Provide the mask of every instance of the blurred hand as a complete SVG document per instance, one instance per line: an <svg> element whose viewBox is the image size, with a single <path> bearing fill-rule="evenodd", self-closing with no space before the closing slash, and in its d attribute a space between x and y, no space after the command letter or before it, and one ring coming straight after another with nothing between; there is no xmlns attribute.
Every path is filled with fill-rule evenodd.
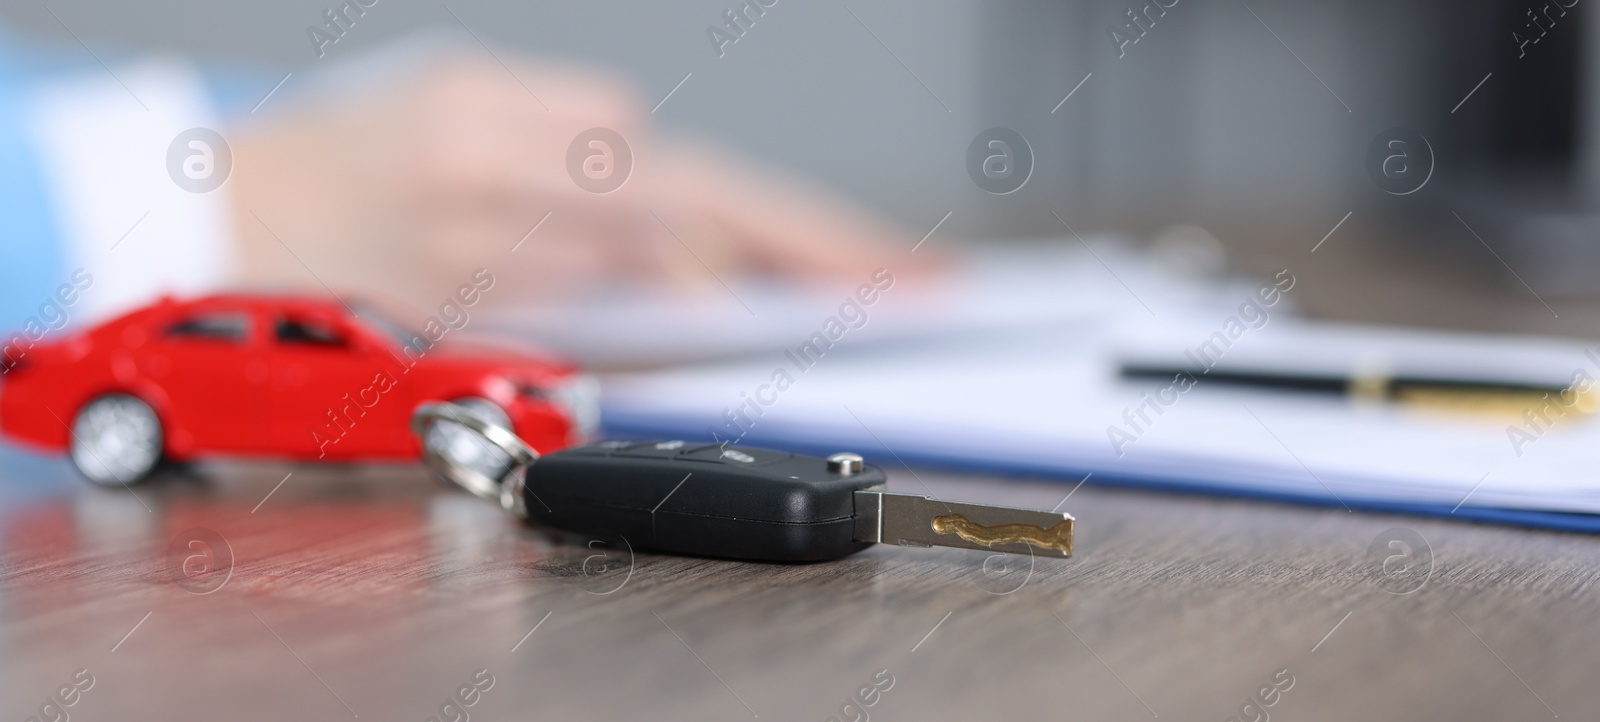
<svg viewBox="0 0 1600 722"><path fill-rule="evenodd" d="M458 57L363 97L326 102L236 135L232 193L245 283L377 293L429 308L483 266L505 283L488 296L499 302L548 299L608 282L710 285L752 272L810 281L860 282L880 266L913 276L931 254L908 255L917 241L810 187L753 170L704 147L659 142L650 136L645 109L625 82L596 72L514 63L515 77L490 57ZM580 187L569 169L569 148L580 132L602 127L619 133L632 152L632 170L618 189L602 195ZM597 167L599 174L622 172L614 155L611 168Z"/></svg>

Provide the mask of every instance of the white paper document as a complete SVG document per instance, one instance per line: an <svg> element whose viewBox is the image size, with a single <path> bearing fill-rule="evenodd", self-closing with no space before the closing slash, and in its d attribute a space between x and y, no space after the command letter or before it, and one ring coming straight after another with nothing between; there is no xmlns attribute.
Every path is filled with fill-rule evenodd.
<svg viewBox="0 0 1600 722"><path fill-rule="evenodd" d="M741 443L858 451L892 472L900 459L981 468L1153 483L1227 492L1287 496L1342 505L1406 503L1600 513L1600 419L1554 408L1523 418L1468 416L1385 403L1357 405L1343 396L1209 384L1201 373L1190 383L1118 377L1119 362L1125 358L1168 359L1179 366L1199 348L1221 349L1216 366L1341 374L1376 364L1395 372L1454 378L1565 384L1584 377L1600 379L1600 342L1528 337L1505 337L1311 323L1292 316L1288 303L1262 304L1255 292L1273 279L1198 295L1147 290L1142 305L1111 295L1093 312L1036 318L1026 326L997 324L891 343L870 343L873 333L894 338L896 329L866 326L820 355L797 353L807 334L736 362L612 376L605 385L608 426L628 432L740 439ZM1115 283L1098 285L1093 293L1122 293Z"/></svg>

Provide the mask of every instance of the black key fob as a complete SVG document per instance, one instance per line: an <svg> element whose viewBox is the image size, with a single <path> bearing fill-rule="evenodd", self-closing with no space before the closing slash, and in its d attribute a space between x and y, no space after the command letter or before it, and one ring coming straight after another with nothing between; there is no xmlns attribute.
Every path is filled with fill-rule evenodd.
<svg viewBox="0 0 1600 722"><path fill-rule="evenodd" d="M884 471L854 459L846 462L765 449L672 441L622 442L612 441L545 454L526 468L523 492L529 520L577 532L604 531L620 534L634 547L688 555L771 561L817 561L839 558L870 546L872 542L856 540L854 492L886 486Z"/></svg>
<svg viewBox="0 0 1600 722"><path fill-rule="evenodd" d="M750 560L798 562L837 559L878 543L917 547L948 547L1066 558L1071 555L1074 525L1071 514L932 499L921 495L887 492L884 471L865 464L860 454L844 452L821 458L773 450L680 441L602 442L541 456L512 433L466 408L445 402L421 404L411 420L427 461L445 479L527 520L579 533L601 532L621 535L630 547L682 554Z"/></svg>

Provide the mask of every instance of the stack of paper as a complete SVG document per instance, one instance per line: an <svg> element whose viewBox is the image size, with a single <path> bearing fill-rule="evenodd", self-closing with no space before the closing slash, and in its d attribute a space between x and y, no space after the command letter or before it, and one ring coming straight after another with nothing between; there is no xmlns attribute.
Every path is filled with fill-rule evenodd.
<svg viewBox="0 0 1600 722"><path fill-rule="evenodd" d="M819 358L794 354L806 336L751 360L610 377L606 390L606 427L616 434L731 439L744 443L815 451L855 450L892 472L901 462L1053 475L1073 483L1092 473L1091 483L1128 483L1266 496L1357 508L1387 508L1600 531L1600 487L1594 461L1600 448L1600 420L1550 409L1522 418L1453 415L1390 404L1356 404L1338 395L1246 390L1195 378L1194 384L1118 378L1118 361L1129 357L1170 359L1177 365L1207 343L1224 350L1220 365L1340 373L1377 364L1399 373L1565 384L1585 375L1600 380L1600 344L1545 338L1496 337L1309 323L1291 316L1283 304L1240 312L1252 292L1235 288L1239 303L1184 303L1150 293L1150 313L1136 306L1053 320L890 344L845 339Z"/></svg>

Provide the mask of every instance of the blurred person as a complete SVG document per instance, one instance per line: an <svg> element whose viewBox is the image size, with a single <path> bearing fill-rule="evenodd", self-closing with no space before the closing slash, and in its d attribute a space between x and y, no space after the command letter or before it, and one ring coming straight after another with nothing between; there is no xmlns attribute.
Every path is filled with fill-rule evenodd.
<svg viewBox="0 0 1600 722"><path fill-rule="evenodd" d="M484 267L501 283L485 298L494 303L550 302L607 289L712 286L737 275L757 274L801 282L857 282L878 266L909 264L914 239L818 189L742 163L706 144L653 135L644 102L626 80L601 71L492 56L451 46L401 47L288 83L302 88L272 88L273 78L205 71L170 56L102 63L97 55L35 45L0 32L0 199L8 224L0 273L0 319L8 330L44 315L47 326L107 315L165 292L191 294L235 286L384 296L429 309ZM580 187L574 157L602 173L624 171L620 187ZM621 148L574 141L595 127L620 135Z"/></svg>

